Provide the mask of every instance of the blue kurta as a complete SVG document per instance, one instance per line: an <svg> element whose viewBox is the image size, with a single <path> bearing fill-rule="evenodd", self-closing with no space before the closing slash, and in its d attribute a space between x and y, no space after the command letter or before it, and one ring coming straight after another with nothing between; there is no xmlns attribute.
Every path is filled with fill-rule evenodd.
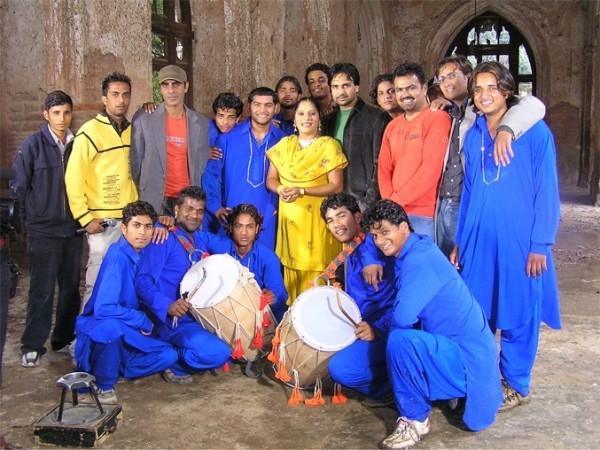
<svg viewBox="0 0 600 450"><path fill-rule="evenodd" d="M388 365L395 393L400 383L398 378L407 377L424 386L420 391L411 393L417 398L427 397L426 392L436 392L436 385L444 386L448 379L438 379L436 371L417 377L411 372L406 358L399 358L390 363L390 355L404 350L394 347L394 342L400 342L395 338L405 331L411 336L424 335L422 342L438 342L433 347L421 352L415 347L416 354L425 366L432 364L436 367L450 368L449 374L464 380L466 384L466 402L463 420L470 429L475 431L483 429L492 424L502 399L495 339L488 326L483 311L455 269L444 256L431 239L412 232L407 239L395 263L396 283L398 291L394 308L388 347ZM416 321L421 321L421 330L411 330ZM397 398L397 404L402 405L402 399ZM427 400L440 400L444 398L430 398ZM407 415L409 419L421 420ZM401 408L400 415L406 415Z"/></svg>
<svg viewBox="0 0 600 450"><path fill-rule="evenodd" d="M180 283L186 273L192 265L187 251L177 237L178 234L188 240L190 235L178 228L173 232L169 233L168 237L163 244L150 243L146 248L145 254L140 263L140 269L135 281L135 289L145 307L150 311L156 320L157 325L165 325L172 326L172 319L167 313L171 304L181 297L179 290ZM199 230L194 233L194 247L200 251L193 255L193 260L198 261L202 256L200 252L208 253L210 243L217 241L218 237L203 231ZM196 321L189 313L178 319L179 323Z"/></svg>
<svg viewBox="0 0 600 450"><path fill-rule="evenodd" d="M396 259L392 257L386 257L374 246L372 235L367 235L364 241L347 258L345 262L345 290L356 303L361 313L362 320L368 323L374 330L378 337L372 341L366 341L358 339L349 346L339 351L329 359L328 366L332 377L336 382L358 391L367 396L379 399L389 392L390 388L386 362L386 343L392 316L392 309L396 296L394 264ZM384 273L383 278L379 283L377 291L364 280L363 270L365 266L371 264L379 264L383 266Z"/></svg>
<svg viewBox="0 0 600 450"><path fill-rule="evenodd" d="M253 273L257 283L261 288L273 291L276 301L271 307L274 314L279 322L287 308L286 303L288 295L284 285L281 267L281 263L275 252L269 249L261 242L255 241L252 248L243 258L238 255L234 242L229 238L209 243L209 250L211 254L228 254Z"/></svg>
<svg viewBox="0 0 600 450"><path fill-rule="evenodd" d="M263 228L258 239L274 251L277 225L277 214L278 195L267 190L266 181L269 168L269 162L265 155L266 151L277 143L281 138L285 137L285 133L273 125L259 146L251 131L250 118L228 133L220 135L215 145L223 151L223 158L219 160L209 160L202 178L202 186L207 195L207 210L214 215L222 207L234 207L241 203L251 203L260 211L264 218ZM219 234L225 234L222 227Z"/></svg>
<svg viewBox="0 0 600 450"><path fill-rule="evenodd" d="M511 144L515 155L506 167L495 166L492 155L493 141L488 131L485 116L481 116L467 134L464 146L466 163L464 183L456 242L459 247L463 278L484 310L493 328L507 330L521 327L532 319L536 304L541 302L543 322L558 330L561 326L557 283L551 249L554 243L560 216L560 205L557 180L556 153L552 135L544 121L539 122ZM526 276L525 268L529 253L546 254L548 270L536 278Z"/></svg>
<svg viewBox="0 0 600 450"><path fill-rule="evenodd" d="M80 370L91 371L94 364L92 357L94 343L109 344L123 339L127 346L128 352L143 353L172 352L171 358L165 358L166 364L151 372L135 370L131 371L126 364L127 358L120 364L125 364L121 369L122 374L129 378L147 375L164 369L170 366L176 358L175 352L169 344L142 334L140 330L150 332L153 328L153 324L146 314L139 310L140 305L134 289L134 279L143 250L138 254L122 236L119 241L110 246L103 260L93 292L82 313L77 319L76 326L77 340L75 356ZM156 360L160 357L155 354L151 357ZM98 380L100 386L102 380Z"/></svg>

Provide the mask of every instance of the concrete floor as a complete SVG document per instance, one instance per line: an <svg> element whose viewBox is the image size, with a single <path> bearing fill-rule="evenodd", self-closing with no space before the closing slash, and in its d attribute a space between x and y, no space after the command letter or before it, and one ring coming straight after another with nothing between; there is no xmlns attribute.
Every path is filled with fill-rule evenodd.
<svg viewBox="0 0 600 450"><path fill-rule="evenodd" d="M123 419L118 429L101 447L109 449L134 448L286 448L376 448L393 429L396 413L392 408L370 409L361 405L362 396L346 391L351 400L345 405L330 404L330 386L326 386L327 403L324 407L286 406L288 391L269 374L256 380L242 376L237 365L228 373L195 375L193 384L186 386L169 385L157 376L117 384L117 394L123 409ZM448 410L444 404L436 405L431 416L431 430L417 448L517 448L521 449L576 448L600 448L599 393L598 375L600 346L598 340L600 304L600 209L584 205L586 191L572 187L563 193L562 219L555 254L558 269L562 306L563 330L559 332L543 327L537 361L533 375L532 400L529 404L499 415L494 425L479 434L466 431L461 423L460 416ZM1 390L0 435L15 447L37 448L33 436L33 424L59 403L60 389L54 384L59 377L70 371L70 360L66 355L49 352L38 368L26 369L20 366L19 341L24 321L28 279L23 278L17 296L11 300L9 334L4 361L4 384Z"/></svg>

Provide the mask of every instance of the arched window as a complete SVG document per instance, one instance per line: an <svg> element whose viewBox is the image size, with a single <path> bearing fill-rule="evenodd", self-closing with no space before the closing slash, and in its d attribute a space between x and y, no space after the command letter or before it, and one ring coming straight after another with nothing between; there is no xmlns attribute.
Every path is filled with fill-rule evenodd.
<svg viewBox="0 0 600 450"><path fill-rule="evenodd" d="M152 53L153 87L154 99L157 103L162 101L158 84L158 72L163 66L174 64L184 69L190 84L185 101L189 107L193 107L192 82L192 46L193 34L191 24L191 10L189 0L152 0Z"/></svg>
<svg viewBox="0 0 600 450"><path fill-rule="evenodd" d="M535 60L529 45L521 33L509 22L500 16L490 13L485 13L478 16L467 24L454 39L447 52L447 56L454 54L463 54L469 59L474 67L480 62L491 61L498 61L505 65L511 72L517 85L517 94L522 95L535 95L536 91L535 70Z"/></svg>

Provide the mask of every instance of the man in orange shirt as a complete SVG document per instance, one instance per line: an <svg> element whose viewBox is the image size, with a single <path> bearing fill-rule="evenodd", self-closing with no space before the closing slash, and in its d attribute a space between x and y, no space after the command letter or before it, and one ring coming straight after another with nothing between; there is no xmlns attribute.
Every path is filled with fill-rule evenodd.
<svg viewBox="0 0 600 450"><path fill-rule="evenodd" d="M184 105L185 95L189 87L186 72L178 66L170 65L164 67L159 71L158 80L163 101L152 114L140 109L133 118L130 158L132 177L138 188L140 200L150 202L159 214L173 215L173 207L181 189L190 185L199 184L210 152L209 136L210 120Z"/></svg>
<svg viewBox="0 0 600 450"><path fill-rule="evenodd" d="M379 156L378 173L379 190L382 198L390 199L403 206L407 213L415 232L434 238L434 214L437 196L437 191L452 121L444 111L433 111L428 107L427 94L427 85L424 72L420 64L406 63L397 67L394 72L394 85L396 98L404 113L389 123L385 131Z"/></svg>

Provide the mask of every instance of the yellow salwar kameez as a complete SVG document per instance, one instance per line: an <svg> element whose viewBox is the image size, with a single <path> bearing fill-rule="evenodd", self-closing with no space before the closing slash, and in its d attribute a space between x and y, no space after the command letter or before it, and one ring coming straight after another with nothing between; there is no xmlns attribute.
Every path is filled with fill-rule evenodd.
<svg viewBox="0 0 600 450"><path fill-rule="evenodd" d="M320 206L324 198L307 194L290 203L279 200L276 252L281 260L283 267L284 283L288 292L288 306L303 292L309 288L311 283L341 251L341 245L328 231L326 224L320 216ZM337 168L344 169L348 163L339 143L335 139L328 137L321 137L305 148L300 147L297 136L293 135L282 139L267 152L267 156L278 172L280 183L287 187L308 188L328 184L328 173Z"/></svg>

